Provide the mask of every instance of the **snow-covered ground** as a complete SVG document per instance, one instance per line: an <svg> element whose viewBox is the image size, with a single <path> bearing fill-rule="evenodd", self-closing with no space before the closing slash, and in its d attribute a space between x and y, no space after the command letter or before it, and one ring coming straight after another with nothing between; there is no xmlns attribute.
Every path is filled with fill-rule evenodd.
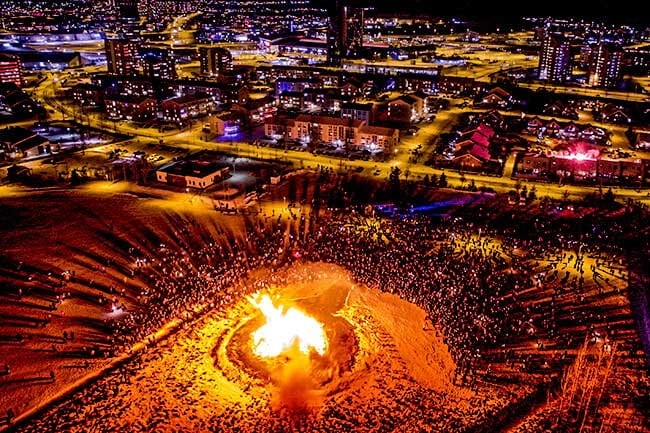
<svg viewBox="0 0 650 433"><path fill-rule="evenodd" d="M265 432L298 430L307 431L421 431L424 427L437 431L458 431L461 427L480 423L530 391L531 387L522 386L500 387L480 385L472 390L451 385L454 363L440 336L425 320L425 313L418 307L394 296L353 284L343 270L332 265L312 264L286 270L286 285L273 287L272 293L282 302L297 306L323 320L331 341L335 341L332 320L340 316L350 325L358 343L347 348L355 352L352 365L330 374L334 377L310 390L300 389L301 396L314 395L313 401L299 415L282 401L296 397L286 394L279 374L286 373L293 361L286 359L271 361L268 379L249 368L240 368L241 359L233 359L235 336L257 311L245 298L225 311L213 311L168 339L70 398L19 431L47 431L63 424L67 431L245 431Z"/></svg>

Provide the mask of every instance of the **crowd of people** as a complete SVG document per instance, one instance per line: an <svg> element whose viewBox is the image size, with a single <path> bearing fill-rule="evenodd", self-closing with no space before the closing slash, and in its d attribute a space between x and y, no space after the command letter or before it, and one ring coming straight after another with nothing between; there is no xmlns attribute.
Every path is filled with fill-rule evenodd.
<svg viewBox="0 0 650 433"><path fill-rule="evenodd" d="M293 210L246 220L243 229L231 231L185 216L169 216L168 232L143 231L139 240L106 239L114 244L115 257L101 259L134 282L114 291L105 298L126 312L117 320L106 320L110 336L109 355L128 352L134 343L144 340L170 320L196 318L208 311L221 309L264 287L242 283L253 269L281 267L297 260L334 263L348 270L356 282L395 294L422 307L442 334L457 365L455 384L479 390L482 383L515 382L527 374L526 393L494 390L490 399L477 392L474 404L480 411L456 411L452 396L435 395L403 384L403 389L386 389L382 402L392 402L390 407L374 407L362 414L344 410L344 402L302 419L297 427L292 419L264 412L264 407L248 407L215 417L207 428L228 428L234 431L316 431L395 431L396 413L410 413L419 420L399 431L469 431L502 416L515 416L536 388L555 385L583 341L620 341L621 357L639 367L638 342L630 332L634 326L630 304L623 301L630 278L624 259L630 232L637 223L632 216L591 216L579 219L499 213L488 206L459 211L452 219L440 220L409 214L393 219L378 218L372 210L359 208L325 215ZM128 363L41 418L25 426L22 431L46 431L59 422L77 424L95 402L116 397L123 383L130 383L142 363ZM532 423L530 432L545 430ZM142 431L151 430L152 426L141 426Z"/></svg>

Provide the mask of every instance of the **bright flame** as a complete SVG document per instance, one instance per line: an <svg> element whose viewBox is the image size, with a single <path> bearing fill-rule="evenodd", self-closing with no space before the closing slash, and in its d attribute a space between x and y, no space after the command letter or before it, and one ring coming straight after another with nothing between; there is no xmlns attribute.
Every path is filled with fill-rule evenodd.
<svg viewBox="0 0 650 433"><path fill-rule="evenodd" d="M267 294L260 297L249 297L249 301L262 312L266 319L266 323L252 334L253 340L253 351L256 355L266 357L276 357L288 350L297 342L299 350L305 354L309 354L311 348L322 356L327 348L327 339L321 323L299 310L292 307L283 312L283 306L275 307L271 299Z"/></svg>

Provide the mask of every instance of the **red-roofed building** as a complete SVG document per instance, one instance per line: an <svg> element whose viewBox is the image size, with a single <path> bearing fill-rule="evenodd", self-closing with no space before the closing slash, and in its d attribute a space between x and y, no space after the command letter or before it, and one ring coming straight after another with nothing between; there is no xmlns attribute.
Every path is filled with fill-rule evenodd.
<svg viewBox="0 0 650 433"><path fill-rule="evenodd" d="M490 140L489 138L477 131L469 131L469 134L464 134L461 136L464 140L463 141L469 140L484 146L489 146Z"/></svg>
<svg viewBox="0 0 650 433"><path fill-rule="evenodd" d="M461 138L464 139L470 138L475 135L481 135L485 139L490 139L495 136L495 132L493 128L481 122L478 126L471 128L465 130L460 133Z"/></svg>
<svg viewBox="0 0 650 433"><path fill-rule="evenodd" d="M454 163L464 168L479 169L492 158L488 149L488 148L477 143L470 143L459 150L455 155L453 159Z"/></svg>

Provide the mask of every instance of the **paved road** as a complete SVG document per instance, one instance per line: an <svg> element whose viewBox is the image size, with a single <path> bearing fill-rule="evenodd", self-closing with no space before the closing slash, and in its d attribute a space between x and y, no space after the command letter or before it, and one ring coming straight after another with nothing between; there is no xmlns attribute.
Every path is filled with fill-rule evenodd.
<svg viewBox="0 0 650 433"><path fill-rule="evenodd" d="M281 159L292 163L298 167L330 167L336 169L364 169L363 173L372 177L375 171L379 169L379 174L373 177L380 179L386 178L392 167L399 166L404 172L408 169L411 179L417 180L427 175L441 175L444 171L419 164L407 164L409 143L414 143L411 139L400 148L400 152L388 162L378 162L358 160L352 161L339 159L331 156L315 155L308 152L284 150L255 146L244 142L224 143L205 142L201 138L201 130L202 122L197 122L192 128L181 131L158 132L156 128L139 128L127 122L113 122L102 119L99 114L94 113L83 116L74 109L64 104L55 96L57 85L53 75L34 90L35 95L44 102L46 108L63 113L70 119L74 116L93 127L110 132L117 132L135 137L144 145L164 139L165 144L181 146L185 148L218 150L242 156L273 160ZM485 176L474 174L445 171L449 184L456 187L473 182L478 187L489 187L498 192L507 192L514 189L518 182L508 176L500 177ZM560 198L568 194L569 198L578 198L594 192L594 187L570 185L561 185L521 180L519 184L528 184L528 189L535 185L538 195ZM622 199L633 199L650 203L650 193L632 189L614 188L615 195ZM449 126L449 114L442 114L433 127L439 131ZM64 78L68 72L57 75L59 79Z"/></svg>
<svg viewBox="0 0 650 433"><path fill-rule="evenodd" d="M518 83L519 87L529 88L535 90L543 88L554 91L554 92L593 97L601 97L621 100L622 101L645 102L650 102L650 95L632 92L614 91L610 91L602 89L576 87L534 83Z"/></svg>

